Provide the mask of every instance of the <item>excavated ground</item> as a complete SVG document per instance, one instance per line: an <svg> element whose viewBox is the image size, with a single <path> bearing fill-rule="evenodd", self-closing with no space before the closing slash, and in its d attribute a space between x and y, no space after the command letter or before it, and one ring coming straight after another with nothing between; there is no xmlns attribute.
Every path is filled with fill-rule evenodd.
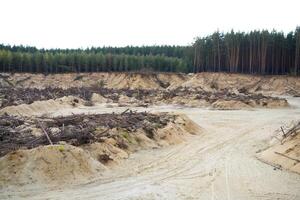
<svg viewBox="0 0 300 200"><path fill-rule="evenodd" d="M287 102L284 98L266 96L259 94L251 94L245 91L234 93L227 90L209 91L198 90L179 87L173 90L169 90L121 89L111 89L93 86L94 87L70 88L66 89L58 88L45 88L41 89L33 88L12 88L8 87L0 89L1 104L0 107L0 113L19 114L25 115L34 113L39 110L43 110L43 107L57 109L65 107L88 106L92 106L96 104L101 104L121 106L146 107L156 105L181 105L191 107L209 107L222 110L249 109L259 107L275 108L288 106Z"/></svg>
<svg viewBox="0 0 300 200"><path fill-rule="evenodd" d="M213 73L205 73L190 75L170 73L162 74L122 73L92 73L90 74L56 74L52 75L32 74L1 74L0 79L0 83L1 87L0 92L0 113L19 114L34 113L38 113L42 106L46 106L53 110L65 107L72 107L80 105L91 106L95 104L111 104L114 106L122 106L145 107L155 105L182 105L192 107L209 107L215 109L225 110L238 109L249 109L257 107L261 107L274 108L288 106L286 99L266 95L275 94L299 96L300 81L298 77L278 76L258 76L231 74Z"/></svg>
<svg viewBox="0 0 300 200"><path fill-rule="evenodd" d="M184 74L100 73L89 74L57 74L53 75L31 74L0 74L0 199L135 199L225 199L300 199L299 175L284 170L299 172L299 134L293 134L286 138L283 145L278 143L278 134L273 133L279 126L300 118L299 104L300 84L300 77L278 76L258 76L216 73ZM277 97L273 95L286 95Z"/></svg>
<svg viewBox="0 0 300 200"><path fill-rule="evenodd" d="M98 177L101 171L105 170L106 166L114 165L118 163L123 159L128 158L131 153L142 149L157 148L174 144L180 143L185 140L187 136L201 133L200 128L183 115L175 115L163 113L157 114L142 112L133 112L128 109L119 114L110 113L87 115L85 114L51 118L46 118L24 117L4 115L0 116L0 156L4 156L0 160L0 186L3 187L13 185L35 184L46 185L51 185L69 183L79 183L83 181ZM80 165L75 167L71 165Z"/></svg>
<svg viewBox="0 0 300 200"><path fill-rule="evenodd" d="M294 124L287 131L282 127L277 130L278 134L274 136L273 140L271 140L271 146L267 149L259 153L257 156L259 159L279 169L283 168L300 174L300 121L292 123Z"/></svg>
<svg viewBox="0 0 300 200"><path fill-rule="evenodd" d="M58 88L83 87L81 86L90 87L95 85L113 89L164 89L172 90L180 87L184 87L209 91L226 89L232 92L242 90L251 93L260 93L268 95L291 95L300 96L300 84L299 77L291 76L272 76L248 75L224 73L207 73L189 74L167 73L111 73L83 73L77 74L73 73L65 74L51 74L47 75L39 74L20 73L10 74L0 74L0 86L3 87L11 86L25 88L45 88L49 87Z"/></svg>
<svg viewBox="0 0 300 200"><path fill-rule="evenodd" d="M282 125L291 124L289 123L300 119L300 110L299 98L288 97L291 108L244 110L220 111L198 108L157 107L156 109L145 108L153 111L175 111L186 115L205 130L203 134L185 137L185 141L164 148L143 150L134 153L114 167L104 165L107 169L102 169L103 165L91 169L79 164L79 161L69 161L72 155L81 158L86 156L86 151L80 151L81 147L74 152L66 145L64 150L57 146L52 147L49 151L49 147L27 150L21 155L30 162L25 165L21 165L24 170L20 172L25 175L26 179L30 184L19 185L7 184L1 189L0 198L5 199L97 199L101 198L106 199L225 199L260 199L264 200L271 199L291 199L295 200L300 198L300 175L286 171L284 167L278 168L275 164L270 165L257 159L259 154L270 147L269 141L277 135L275 131ZM70 172L63 172L78 181L76 185L59 183L52 187L48 183L46 188L40 188L41 184L33 184L28 177L36 180L34 174L26 173L37 170L34 166L44 170L43 159L49 156L46 152L54 154L56 159L49 157L45 162L56 163L54 169L72 169L71 166L83 166L84 168L77 169L81 172L77 177ZM46 168L46 173L38 176L43 178L43 183L49 179L45 174L54 174L53 169ZM15 173L13 165L21 162L11 163L7 161L3 162L11 164L2 169L13 169L11 175ZM16 160L11 153L1 158ZM90 176L90 170L93 174L98 169L99 177ZM97 149L97 143L88 147L88 151L92 149ZM88 113L90 109L86 108L82 111ZM120 108L123 113L127 108ZM90 177L87 179L82 180L81 177ZM61 173L54 177L61 176L65 178ZM119 152L120 156L125 154ZM111 111L116 109L111 107ZM65 158L68 162L64 163ZM39 152L43 153L35 155Z"/></svg>
<svg viewBox="0 0 300 200"><path fill-rule="evenodd" d="M27 148L34 148L41 145L49 145L50 143L45 134L45 131L54 145L63 142L76 146L98 142L106 142L106 140L115 140L116 146L125 150L134 146L127 143L132 142L138 144L132 136L132 133L142 132L148 139L159 139L156 134L157 130L165 128L168 125L172 123L178 122L178 119L183 117L164 113L156 114L141 112L133 112L130 110L126 110L120 114L114 114L114 113L86 115L86 114L68 116L51 118L33 118L4 115L0 116L0 157L16 149ZM194 131L192 134L196 134Z"/></svg>

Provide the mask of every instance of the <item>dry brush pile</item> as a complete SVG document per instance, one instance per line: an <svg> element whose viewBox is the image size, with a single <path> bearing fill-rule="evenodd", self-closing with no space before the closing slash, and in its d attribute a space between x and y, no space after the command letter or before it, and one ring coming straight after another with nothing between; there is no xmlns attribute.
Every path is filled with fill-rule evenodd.
<svg viewBox="0 0 300 200"><path fill-rule="evenodd" d="M127 135L135 132L140 129L143 130L148 138L153 138L155 130L165 127L170 122L174 122L177 116L161 113L163 114L154 114L143 112L134 112L127 110L120 114L114 114L76 115L52 118L32 118L4 115L0 116L0 156L2 156L17 149L29 149L37 147L41 145L58 144L64 142L76 146L97 142L102 142L106 139L111 138L116 139L118 148L125 149L128 147L125 140Z"/></svg>
<svg viewBox="0 0 300 200"><path fill-rule="evenodd" d="M100 176L103 171L110 167L120 163L123 159L127 159L131 153L143 149L158 148L179 143L186 140L186 136L197 134L201 132L201 128L183 115L176 115L164 113L155 114L144 112L135 112L128 109L118 114L113 113L105 114L83 114L55 117L37 117L13 116L6 114L0 115L0 189L9 185L21 185L36 184L42 186L69 184L89 181Z"/></svg>
<svg viewBox="0 0 300 200"><path fill-rule="evenodd" d="M67 89L47 87L43 89L31 88L22 88L4 87L0 89L0 108L1 108L23 104L30 104L36 101L39 101L60 98L66 96L75 96L87 102L91 101L93 94L98 94L109 100L111 102L123 104L120 100L121 97L125 97L128 99L132 99L139 105L147 105L163 103L169 104L173 104L175 99L181 99L183 104L187 104L191 101L198 101L202 100L207 102L209 105L219 100L230 101L236 101L241 102L247 105L256 106L256 105L263 106L267 106L268 102L284 101L283 99L276 97L271 97L260 94L252 94L245 90L241 90L237 92L233 92L228 90L222 90L208 91L200 89L191 89L184 87L180 87L170 90L161 90L129 89L112 89L95 86L90 87L72 87Z"/></svg>

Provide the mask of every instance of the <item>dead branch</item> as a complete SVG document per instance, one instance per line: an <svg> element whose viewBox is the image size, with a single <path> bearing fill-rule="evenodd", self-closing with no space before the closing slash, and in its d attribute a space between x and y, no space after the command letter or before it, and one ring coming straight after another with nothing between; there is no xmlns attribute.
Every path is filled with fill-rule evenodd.
<svg viewBox="0 0 300 200"><path fill-rule="evenodd" d="M273 152L279 155L287 158L297 162L300 162L300 160L295 158L293 158L284 154L277 152Z"/></svg>
<svg viewBox="0 0 300 200"><path fill-rule="evenodd" d="M47 132L44 128L42 124L41 124L39 120L36 120L43 132L47 138L47 139L52 146L53 144Z"/></svg>

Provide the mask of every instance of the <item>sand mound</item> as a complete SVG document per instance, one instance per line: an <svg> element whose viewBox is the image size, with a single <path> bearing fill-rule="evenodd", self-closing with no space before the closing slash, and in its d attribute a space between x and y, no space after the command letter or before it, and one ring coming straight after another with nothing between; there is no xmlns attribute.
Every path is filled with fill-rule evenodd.
<svg viewBox="0 0 300 200"><path fill-rule="evenodd" d="M249 109L252 107L240 101L232 100L218 100L212 104L212 108L220 110L234 110L245 109Z"/></svg>
<svg viewBox="0 0 300 200"><path fill-rule="evenodd" d="M242 109L261 108L277 108L286 107L289 105L286 99L269 98L265 98L261 100L260 101L251 99L245 102L236 100L228 100L220 99L216 101L211 105L213 109L222 110L238 110Z"/></svg>
<svg viewBox="0 0 300 200"><path fill-rule="evenodd" d="M268 76L246 75L240 74L218 73L209 73L206 72L193 75L179 86L190 88L194 88L198 90L212 91L221 90L225 89L233 92L242 91L254 93L273 94L284 95L282 94L291 95L299 94L300 90L300 78L291 76ZM175 89L179 85L171 85L169 89Z"/></svg>
<svg viewBox="0 0 300 200"><path fill-rule="evenodd" d="M73 108L77 106L83 105L83 100L80 99L76 97L71 96L68 96L57 99L53 100L54 99L43 101L36 101L31 104L23 104L15 106L9 106L4 108L0 110L0 114L8 113L12 115L18 115L20 114L24 116L41 115L45 114L62 109L71 108Z"/></svg>
<svg viewBox="0 0 300 200"><path fill-rule="evenodd" d="M174 97L170 100L169 100L164 103L178 105L183 105L191 107L206 107L210 105L211 104L204 99L192 99L195 97L188 98L190 97L184 96L177 96L175 97Z"/></svg>
<svg viewBox="0 0 300 200"><path fill-rule="evenodd" d="M138 89L136 88L145 89L159 89L168 87L170 85L169 81L178 82L183 81L182 77L185 75L169 74L164 74L158 75L154 73L85 73L53 74L47 75L39 74L35 75L27 73L21 74L16 73L9 77L11 81L15 86L22 87L40 88L51 87L55 87L64 88L88 86L97 85L109 88L113 88L117 89L121 88Z"/></svg>
<svg viewBox="0 0 300 200"><path fill-rule="evenodd" d="M119 98L118 103L121 104L131 104L138 103L138 100L137 99L133 97L129 97L124 95L120 95Z"/></svg>
<svg viewBox="0 0 300 200"><path fill-rule="evenodd" d="M157 75L159 80L165 83L165 87L168 86L167 89L172 88L177 88L181 86L182 84L190 79L190 76L185 74L176 74L174 73L162 74L161 73Z"/></svg>
<svg viewBox="0 0 300 200"><path fill-rule="evenodd" d="M174 122L169 123L167 126L162 129L159 129L156 134L158 143L163 146L166 145L171 145L180 143L186 140L187 136L192 135L199 134L203 132L203 130L196 124L186 116L182 114L177 116Z"/></svg>
<svg viewBox="0 0 300 200"><path fill-rule="evenodd" d="M10 74L8 73L0 73L0 87L9 87L13 86L13 85Z"/></svg>
<svg viewBox="0 0 300 200"><path fill-rule="evenodd" d="M176 125L181 126L181 127L184 131L190 133L188 134L196 135L203 132L203 129L197 124L188 117L186 115L182 114L181 114L176 118L175 123Z"/></svg>
<svg viewBox="0 0 300 200"><path fill-rule="evenodd" d="M107 87L110 88L115 88L119 89L122 88L137 89L141 88L145 89L149 88L156 89L162 88L161 87L155 78L155 75L137 74L127 74L122 73L118 74L115 74L115 76L109 77L108 76L107 83Z"/></svg>
<svg viewBox="0 0 300 200"><path fill-rule="evenodd" d="M263 77L253 86L252 87L253 92L261 91L266 94L291 95L300 94L300 79L298 75L298 77L278 76L266 76L268 77Z"/></svg>
<svg viewBox="0 0 300 200"><path fill-rule="evenodd" d="M175 122L169 122L165 127L154 130L151 132L144 129L138 129L133 132L129 132L124 130L118 129L120 130L114 129L110 134L117 135L117 137L108 138L103 141L105 142L98 142L81 146L84 149L95 159L99 161L107 166L113 166L117 164L124 159L128 158L131 153L141 150L147 149L158 148L171 145L177 144L186 141L187 137L191 135L198 134L202 132L201 128L185 116L181 115L182 116L177 116Z"/></svg>
<svg viewBox="0 0 300 200"><path fill-rule="evenodd" d="M49 133L49 136L56 145L48 146L42 146L46 143L40 143L38 147L28 150L23 150L28 146L23 146L23 149L15 151L13 149L0 159L0 187L12 186L14 185L23 186L27 184L31 184L43 186L61 185L69 183L81 183L99 177L100 173L108 167L118 164L122 160L128 158L131 153L142 149L157 148L180 143L186 140L188 136L201 133L202 129L188 118L184 115L161 115L160 117L154 119L154 115L149 116L154 122L142 120L143 126L135 129L131 128L124 128L116 127L111 129L103 128L97 128L93 134L94 140L90 140L84 141L88 138L82 135L82 139L78 136L67 140L65 134L64 140L57 141L54 136ZM81 120L77 120L72 127L79 124ZM36 141L36 138L30 138L29 142ZM66 125L63 135L68 132ZM71 146L71 144L76 143L79 147ZM59 119L60 123L64 119ZM55 130L59 132L59 127ZM78 143L79 139L82 143ZM75 142L76 137L78 141Z"/></svg>
<svg viewBox="0 0 300 200"><path fill-rule="evenodd" d="M282 167L283 168L300 174L300 135L299 133L296 137L288 141L287 141L283 144L278 144L264 151L258 155L258 158L264 161L265 162L280 168Z"/></svg>
<svg viewBox="0 0 300 200"><path fill-rule="evenodd" d="M94 159L99 161L100 162L105 165L108 165L117 164L120 160L125 159L129 157L129 154L125 151L117 147L116 146L116 141L112 139L109 139L103 143L95 142L97 143L88 144L81 147L88 152Z"/></svg>
<svg viewBox="0 0 300 200"><path fill-rule="evenodd" d="M257 157L264 162L270 164L276 168L283 168L300 174L300 129L294 129L291 133L293 134L288 137L289 138L284 138L280 144L280 142L276 140L276 143L264 151L259 153Z"/></svg>
<svg viewBox="0 0 300 200"><path fill-rule="evenodd" d="M142 149L157 148L177 144L186 141L187 137L193 135L200 134L204 131L199 126L192 121L185 115L176 115L175 121L170 121L167 125L162 128L150 129L145 128L139 129L133 132L129 132L124 130L115 130L119 137L111 138L105 140L104 146L97 145L97 148L100 148L103 153L105 152L110 157L112 161L117 161L117 162L121 159L125 158L129 155L124 154L124 151L128 153L134 152ZM92 150L89 146L88 151ZM114 146L113 149L110 145Z"/></svg>
<svg viewBox="0 0 300 200"><path fill-rule="evenodd" d="M74 181L78 182L85 181L93 177L98 173L105 169L104 165L94 159L82 149L68 145L55 145L51 146L43 146L29 150L19 150L8 154L0 159L0 183L1 187L5 187L7 185L23 185L32 183L46 185L70 183Z"/></svg>
<svg viewBox="0 0 300 200"><path fill-rule="evenodd" d="M99 94L95 93L93 93L91 99L92 102L98 104L106 103L110 103L113 101L110 99L106 98L103 96Z"/></svg>
<svg viewBox="0 0 300 200"><path fill-rule="evenodd" d="M285 99L275 99L277 100L271 99L267 99L269 100L266 100L262 102L261 101L261 106L264 106L268 108L276 108L285 107L289 105L287 100Z"/></svg>
<svg viewBox="0 0 300 200"><path fill-rule="evenodd" d="M0 78L0 82L4 85L13 85L19 87L25 87L38 88L53 87L66 88L98 85L98 86L118 89L123 88L138 89L174 89L181 87L193 88L199 90L212 91L226 89L232 91L244 91L253 93L257 93L285 95L300 95L300 77L286 76L265 76L240 74L220 73L216 73L202 72L204 73L193 74L163 73L85 73L75 74L77 73L55 74L46 75L40 74L19 73L11 74L5 74L5 78Z"/></svg>
<svg viewBox="0 0 300 200"><path fill-rule="evenodd" d="M184 82L179 85L175 84L173 84L167 89L175 89L179 87L191 88L199 90L211 91L215 91L214 90L211 86L210 81L208 76L206 79L206 77L199 74L194 74L196 75L191 75L188 80Z"/></svg>

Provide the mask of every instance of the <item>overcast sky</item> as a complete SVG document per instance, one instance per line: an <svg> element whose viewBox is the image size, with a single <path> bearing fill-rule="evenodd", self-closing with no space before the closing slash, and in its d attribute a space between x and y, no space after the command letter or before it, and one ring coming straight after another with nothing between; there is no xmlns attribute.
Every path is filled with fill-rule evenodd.
<svg viewBox="0 0 300 200"><path fill-rule="evenodd" d="M187 45L192 43L195 37L207 35L218 29L222 31L228 31L232 29L239 31L247 31L255 29L275 29L286 33L294 30L296 26L300 24L300 0L176 0L0 0L0 43L9 44L20 44L34 46L41 48L82 48L94 46L161 45Z"/></svg>

